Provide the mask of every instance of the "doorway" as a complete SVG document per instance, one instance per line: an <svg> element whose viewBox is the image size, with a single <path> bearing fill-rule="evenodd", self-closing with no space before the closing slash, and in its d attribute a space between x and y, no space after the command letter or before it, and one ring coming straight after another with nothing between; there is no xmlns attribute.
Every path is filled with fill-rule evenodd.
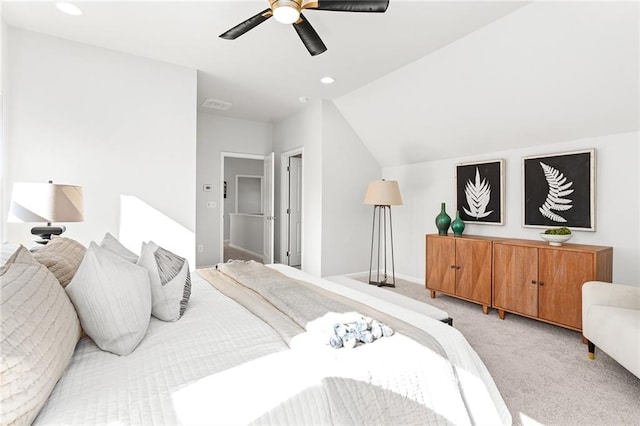
<svg viewBox="0 0 640 426"><path fill-rule="evenodd" d="M273 196L272 173L267 170L272 162L272 154L268 156L249 154L222 153L221 160L221 207L222 212L220 249L221 261L226 262L230 260L252 260L263 263L271 263L273 250L269 253L269 246L273 247L273 218L272 214Z"/></svg>
<svg viewBox="0 0 640 426"><path fill-rule="evenodd" d="M282 223L281 241L283 242L281 252L282 263L301 269L303 260L303 252L302 254L303 243L303 149L299 148L282 154L281 160L282 168L282 215L285 219Z"/></svg>

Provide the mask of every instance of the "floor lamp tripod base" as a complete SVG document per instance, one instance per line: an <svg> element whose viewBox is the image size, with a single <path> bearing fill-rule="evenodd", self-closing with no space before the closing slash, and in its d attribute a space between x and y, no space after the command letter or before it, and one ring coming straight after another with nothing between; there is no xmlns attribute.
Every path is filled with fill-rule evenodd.
<svg viewBox="0 0 640 426"><path fill-rule="evenodd" d="M372 239L371 246L370 266L368 284L380 287L395 287L395 276L393 246L393 237L391 215L391 209L389 205L375 205L373 215ZM388 276L387 269L387 210L390 234L391 258L391 277ZM376 212L377 214L377 224L378 228L377 237L377 266L374 277L373 269L374 247L376 239ZM381 275L380 260L383 255L384 267L384 271ZM387 280L392 277L392 281ZM382 254L381 251L381 242L382 244Z"/></svg>

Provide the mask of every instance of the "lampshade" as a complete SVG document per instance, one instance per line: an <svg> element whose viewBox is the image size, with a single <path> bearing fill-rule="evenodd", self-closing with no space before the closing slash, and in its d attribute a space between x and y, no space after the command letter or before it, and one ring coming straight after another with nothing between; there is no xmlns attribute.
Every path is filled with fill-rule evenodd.
<svg viewBox="0 0 640 426"><path fill-rule="evenodd" d="M83 205L82 186L62 185L50 183L34 183L14 182L8 221L13 222L83 222Z"/></svg>
<svg viewBox="0 0 640 426"><path fill-rule="evenodd" d="M300 2L295 0L280 0L273 2L272 6L273 14L274 18L279 22L283 24L293 24L299 19L300 15Z"/></svg>
<svg viewBox="0 0 640 426"><path fill-rule="evenodd" d="M364 204L371 205L403 205L402 199L397 181L379 180L381 181L373 181L369 183L364 200Z"/></svg>

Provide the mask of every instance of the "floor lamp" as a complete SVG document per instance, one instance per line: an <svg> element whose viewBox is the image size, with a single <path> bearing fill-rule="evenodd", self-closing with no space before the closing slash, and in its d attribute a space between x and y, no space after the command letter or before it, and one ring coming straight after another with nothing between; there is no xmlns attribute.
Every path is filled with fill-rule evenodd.
<svg viewBox="0 0 640 426"><path fill-rule="evenodd" d="M392 223L391 214L391 205L402 205L402 199L397 181L392 181L383 180L370 182L368 186L363 204L374 205L373 218L369 277L368 283L373 285L395 287L395 278ZM389 225L390 237L391 259L392 282L388 282L387 265L387 215ZM376 279L372 281L372 275L374 252L374 247L376 239L376 215L377 217L377 258ZM382 281L380 276L381 244L383 249L384 273Z"/></svg>
<svg viewBox="0 0 640 426"><path fill-rule="evenodd" d="M83 222L83 205L82 186L52 184L50 180L49 183L34 183L18 182L14 183L9 214L9 222L46 222L47 226L35 226L30 232L37 237L36 243L47 244L50 240L52 235L61 235L66 229L65 225L52 226L52 222Z"/></svg>

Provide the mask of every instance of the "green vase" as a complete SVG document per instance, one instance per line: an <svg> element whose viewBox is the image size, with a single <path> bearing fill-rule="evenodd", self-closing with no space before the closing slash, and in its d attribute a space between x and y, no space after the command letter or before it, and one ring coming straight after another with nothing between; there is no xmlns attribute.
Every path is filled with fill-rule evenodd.
<svg viewBox="0 0 640 426"><path fill-rule="evenodd" d="M453 231L455 236L461 236L463 231L464 231L465 225L464 221L461 220L459 211L460 210L456 211L456 218L452 221L451 226L452 231Z"/></svg>
<svg viewBox="0 0 640 426"><path fill-rule="evenodd" d="M451 223L451 218L446 212L446 207L444 201L441 204L441 212L436 216L435 221L436 226L438 230L438 235L447 235L449 227Z"/></svg>

